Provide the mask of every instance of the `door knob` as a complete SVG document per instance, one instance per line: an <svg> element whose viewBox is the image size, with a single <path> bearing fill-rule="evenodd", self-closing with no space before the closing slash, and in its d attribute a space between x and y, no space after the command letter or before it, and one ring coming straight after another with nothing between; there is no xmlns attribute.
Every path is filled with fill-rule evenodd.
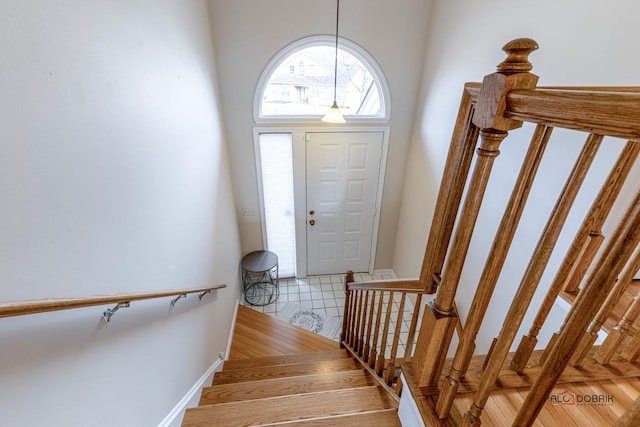
<svg viewBox="0 0 640 427"><path fill-rule="evenodd" d="M309 223L311 226L315 225L315 219L314 221L313 219L309 221Z"/></svg>

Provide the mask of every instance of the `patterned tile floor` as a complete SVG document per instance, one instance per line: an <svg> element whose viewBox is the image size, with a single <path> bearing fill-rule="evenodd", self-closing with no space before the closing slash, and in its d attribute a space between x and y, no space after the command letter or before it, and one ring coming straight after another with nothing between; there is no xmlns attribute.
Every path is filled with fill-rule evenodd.
<svg viewBox="0 0 640 427"><path fill-rule="evenodd" d="M276 302L262 306L253 306L245 302L243 297L240 303L254 309L277 318L279 313L288 302L293 302L303 307L331 317L338 317L341 325L344 309L345 300L344 287L344 276L338 275L327 275L325 276L311 276L304 279L288 278L279 280L280 295ZM408 335L409 325L413 308L412 304L408 301L405 307L400 337L399 354L403 354ZM391 271L378 274L354 274L355 281L395 279L395 275ZM390 331L394 330L395 319L399 310L399 294L396 293L392 307L392 321L390 325ZM391 334L386 351L390 351L393 335ZM339 340L339 333L334 339Z"/></svg>

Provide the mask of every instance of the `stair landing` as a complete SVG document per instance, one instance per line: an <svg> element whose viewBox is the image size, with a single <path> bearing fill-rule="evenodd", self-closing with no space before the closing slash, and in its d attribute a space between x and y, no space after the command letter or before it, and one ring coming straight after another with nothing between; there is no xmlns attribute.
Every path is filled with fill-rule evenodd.
<svg viewBox="0 0 640 427"><path fill-rule="evenodd" d="M289 324L285 322L243 306L239 306L229 357L230 361L241 359L246 359L269 356L280 356L290 354L329 351L340 349L338 342L332 340Z"/></svg>

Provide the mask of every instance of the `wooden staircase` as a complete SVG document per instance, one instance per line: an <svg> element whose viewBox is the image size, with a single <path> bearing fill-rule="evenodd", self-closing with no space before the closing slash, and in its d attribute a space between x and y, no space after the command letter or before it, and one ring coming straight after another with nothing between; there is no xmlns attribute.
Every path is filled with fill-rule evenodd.
<svg viewBox="0 0 640 427"><path fill-rule="evenodd" d="M198 407L187 409L183 421L183 427L218 426L258 426L278 424L312 426L401 426L397 413L398 403L397 396L391 394L354 358L345 350L339 348L338 343L241 306L239 310L230 358L225 364L222 371L215 373L212 386L203 389ZM285 354L277 342L281 339L287 343Z"/></svg>

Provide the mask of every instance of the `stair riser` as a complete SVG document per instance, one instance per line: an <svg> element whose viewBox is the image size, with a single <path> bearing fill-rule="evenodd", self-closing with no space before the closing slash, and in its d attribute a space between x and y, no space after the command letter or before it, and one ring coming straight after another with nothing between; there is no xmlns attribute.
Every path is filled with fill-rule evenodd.
<svg viewBox="0 0 640 427"><path fill-rule="evenodd" d="M395 409L387 409L389 410L376 411L367 413L357 414L310 420L288 422L280 425L286 426L307 427L369 427L373 426L378 427L401 427L402 425Z"/></svg>
<svg viewBox="0 0 640 427"><path fill-rule="evenodd" d="M337 351L327 352L304 353L281 356L261 357L257 358L225 361L224 366L225 371L240 369L247 369L268 366L285 365L299 363L306 363L316 361L337 360L351 357L345 350L335 350Z"/></svg>
<svg viewBox="0 0 640 427"><path fill-rule="evenodd" d="M364 370L349 371L311 375L300 377L283 378L253 382L247 382L219 385L205 388L201 394L200 405L206 405L281 396L333 390L355 388L376 385L376 381Z"/></svg>

